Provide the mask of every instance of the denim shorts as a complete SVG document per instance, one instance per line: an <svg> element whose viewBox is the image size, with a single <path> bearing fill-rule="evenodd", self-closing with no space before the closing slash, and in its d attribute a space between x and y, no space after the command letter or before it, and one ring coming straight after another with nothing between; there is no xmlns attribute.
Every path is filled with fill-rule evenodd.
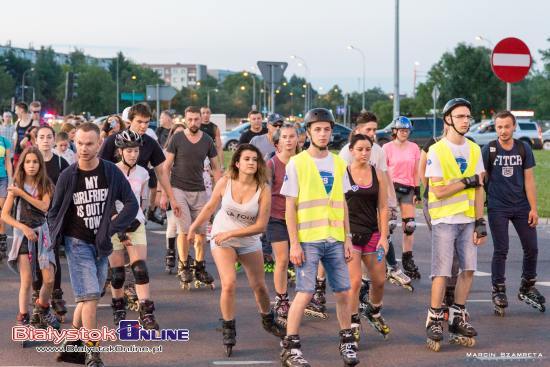
<svg viewBox="0 0 550 367"><path fill-rule="evenodd" d="M453 258L455 255L455 245L460 271L477 271L477 247L473 243L474 222L463 224L450 224L440 223L432 226L432 254L431 277L440 276L451 277L452 273Z"/></svg>
<svg viewBox="0 0 550 367"><path fill-rule="evenodd" d="M64 236L65 249L71 283L75 297L75 301L78 302L93 300L99 300L107 277L108 265L108 257L98 258L95 245L72 237Z"/></svg>
<svg viewBox="0 0 550 367"><path fill-rule="evenodd" d="M268 241L272 243L277 242L285 242L283 241L289 242L289 236L285 220L272 217L270 217L267 227L267 231L266 235Z"/></svg>
<svg viewBox="0 0 550 367"><path fill-rule="evenodd" d="M306 242L301 244L305 259L301 266L295 266L296 276L296 292L313 293L315 290L316 278L319 261L321 261L324 267L329 285L334 292L342 292L350 289L350 281L348 269L345 259L343 242L328 242L310 243Z"/></svg>
<svg viewBox="0 0 550 367"><path fill-rule="evenodd" d="M8 179L7 177L2 177L4 178L0 178L0 198L5 198L7 197Z"/></svg>

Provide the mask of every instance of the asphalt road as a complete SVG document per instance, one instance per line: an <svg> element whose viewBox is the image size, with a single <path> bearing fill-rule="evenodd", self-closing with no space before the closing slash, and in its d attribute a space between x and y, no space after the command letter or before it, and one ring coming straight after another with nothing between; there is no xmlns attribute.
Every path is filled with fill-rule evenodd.
<svg viewBox="0 0 550 367"><path fill-rule="evenodd" d="M491 241L479 250L478 270L468 304L472 324L479 332L475 348L467 348L445 343L438 354L425 348L425 322L429 293L430 246L427 228L421 225L416 232L415 245L415 259L424 278L415 282L414 294L387 282L383 314L392 330L389 338L385 341L364 321L359 356L363 366L397 366L402 367L425 366L500 366L504 362L493 359L505 357L504 366L521 366L525 365L550 366L550 322L549 315L538 311L517 300L516 295L519 286L521 267L521 247L515 232L511 230L511 249L507 266L509 306L505 319L494 316L490 296L490 265L492 246ZM164 234L159 225L148 225L149 253L149 265L152 281L152 295L157 307L156 316L162 328L189 328L191 339L187 342L131 342L139 346L162 347L162 351L157 353L104 353L102 357L107 366L178 366L249 365L259 366L279 365L279 340L263 331L252 293L248 287L244 272L238 275L237 308L237 343L232 358L225 357L221 341L221 335L216 329L219 325L219 285L214 291L207 289L181 290L176 276L164 274ZM38 352L35 347L51 345L47 343L37 343L24 349L11 340L11 330L17 310L18 277L2 264L0 270L0 365L61 366L51 353ZM305 319L301 331L304 355L313 366L337 366L342 364L338 351L338 329L333 296L328 292L329 320ZM550 225L539 226L539 290L549 298L550 292ZM100 325L112 325L109 295L101 299L98 317ZM64 258L63 288L70 312L75 308ZM217 277L216 270L208 251L207 268ZM273 293L272 276L267 275L269 290ZM396 239L397 251L400 255L400 239ZM129 312L129 317L136 316L135 312Z"/></svg>

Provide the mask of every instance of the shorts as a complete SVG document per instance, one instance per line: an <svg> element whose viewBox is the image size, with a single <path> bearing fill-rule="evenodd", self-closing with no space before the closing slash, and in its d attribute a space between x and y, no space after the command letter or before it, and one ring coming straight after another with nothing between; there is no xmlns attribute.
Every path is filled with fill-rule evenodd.
<svg viewBox="0 0 550 367"><path fill-rule="evenodd" d="M0 198L5 198L7 197L8 179L7 177L3 177L5 178L0 178Z"/></svg>
<svg viewBox="0 0 550 367"><path fill-rule="evenodd" d="M474 222L462 224L450 224L440 223L432 226L432 255L431 278L438 276L451 277L452 275L453 258L456 254L460 271L477 271L477 247L473 243Z"/></svg>
<svg viewBox="0 0 550 367"><path fill-rule="evenodd" d="M177 227L178 233L188 233L189 228L194 220L196 219L202 209L207 203L208 199L205 191L196 192L184 191L174 187L173 190L176 202L181 206L181 216L176 218ZM207 224L206 222L197 228L196 234L206 234Z"/></svg>
<svg viewBox="0 0 550 367"><path fill-rule="evenodd" d="M166 230L166 238L173 238L177 237L177 220L172 209L166 211L166 221L167 225Z"/></svg>
<svg viewBox="0 0 550 367"><path fill-rule="evenodd" d="M28 245L29 245L28 240L25 236L24 236L21 242L21 244L19 250L18 255L23 255L27 254L28 255L30 253Z"/></svg>
<svg viewBox="0 0 550 367"><path fill-rule="evenodd" d="M80 302L100 299L107 276L108 266L108 257L104 257L98 258L95 245L72 237L64 236L65 249L71 283L76 303Z"/></svg>
<svg viewBox="0 0 550 367"><path fill-rule="evenodd" d="M363 256L364 255L375 253L377 252L377 247L381 237L380 232L374 232L371 236L368 242L368 243L360 245L353 245L353 252L358 253Z"/></svg>
<svg viewBox="0 0 550 367"><path fill-rule="evenodd" d="M316 279L319 261L321 261L325 269L328 282L333 292L342 292L350 289L350 282L349 273L345 259L343 242L335 242L331 243L327 242L313 243L306 242L301 244L305 259L301 266L295 266L296 276L296 292L314 293L315 289Z"/></svg>
<svg viewBox="0 0 550 367"><path fill-rule="evenodd" d="M270 217L268 222L266 236L268 241L272 243L277 242L290 242L289 236L285 220L272 217Z"/></svg>
<svg viewBox="0 0 550 367"><path fill-rule="evenodd" d="M158 182L154 168L152 168L148 170L149 174L150 177L148 182L148 186L150 189L154 189L157 187L158 183Z"/></svg>
<svg viewBox="0 0 550 367"><path fill-rule="evenodd" d="M247 254L252 253L258 251L262 251L262 247L261 242L259 242L253 245L245 246L229 246L225 245L220 246L216 245L213 239L211 240L210 241L210 247L211 251L213 251L218 248L233 248L238 256Z"/></svg>
<svg viewBox="0 0 550 367"><path fill-rule="evenodd" d="M414 190L412 189L408 192L410 193L405 194L401 193L396 190L396 199L398 204L409 204L413 205L415 203L413 202L414 196Z"/></svg>
<svg viewBox="0 0 550 367"><path fill-rule="evenodd" d="M134 246L147 246L147 240L145 227L142 223L135 232L126 232L126 233ZM111 239L113 246L113 251L126 249L125 247L120 241L116 233Z"/></svg>

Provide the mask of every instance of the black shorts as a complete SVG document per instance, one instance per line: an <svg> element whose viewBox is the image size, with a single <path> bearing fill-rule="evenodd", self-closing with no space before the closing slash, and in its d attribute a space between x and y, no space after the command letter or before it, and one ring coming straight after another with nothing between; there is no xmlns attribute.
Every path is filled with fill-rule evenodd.
<svg viewBox="0 0 550 367"><path fill-rule="evenodd" d="M151 169L147 170L149 171L150 178L148 183L148 187L151 189L153 189L157 187L158 182L155 171L152 167Z"/></svg>
<svg viewBox="0 0 550 367"><path fill-rule="evenodd" d="M18 255L30 254L29 253L28 240L25 236L22 240L19 250Z"/></svg>
<svg viewBox="0 0 550 367"><path fill-rule="evenodd" d="M267 238L270 243L286 241L289 242L289 236L288 231L285 220L280 219L276 218L270 217L267 227Z"/></svg>

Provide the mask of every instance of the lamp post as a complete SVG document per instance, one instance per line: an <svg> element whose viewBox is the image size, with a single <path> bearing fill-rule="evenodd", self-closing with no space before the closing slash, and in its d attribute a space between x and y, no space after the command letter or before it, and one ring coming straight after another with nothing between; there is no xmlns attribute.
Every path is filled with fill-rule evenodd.
<svg viewBox="0 0 550 367"><path fill-rule="evenodd" d="M394 119L398 117L400 113L400 107L399 84L399 0L395 0L395 18L394 51L394 90L393 107L393 111Z"/></svg>
<svg viewBox="0 0 550 367"><path fill-rule="evenodd" d="M413 86L412 95L414 99L416 96L416 90L417 72L417 68L420 64L417 60L415 63L414 61L413 78Z"/></svg>
<svg viewBox="0 0 550 367"><path fill-rule="evenodd" d="M135 85L133 85L132 94L132 105L136 104L135 103ZM137 76L136 75L132 75L131 78L134 82L135 81L137 80Z"/></svg>
<svg viewBox="0 0 550 367"><path fill-rule="evenodd" d="M246 71L242 74L246 77L250 75L252 77L253 85L252 104L251 108L252 110L256 110L257 105L256 104L256 78L254 74Z"/></svg>
<svg viewBox="0 0 550 367"><path fill-rule="evenodd" d="M365 86L366 80L365 82L366 74L366 58L364 52L360 49L349 44L348 48L349 50L353 50L358 52L361 56L362 60L362 111L365 111Z"/></svg>
<svg viewBox="0 0 550 367"><path fill-rule="evenodd" d="M117 53L116 62L116 110L117 114L120 113L120 92L119 73L119 56Z"/></svg>
<svg viewBox="0 0 550 367"><path fill-rule="evenodd" d="M25 100L24 95L25 97L25 74L28 72L33 72L35 70L33 66L32 68L25 70L22 75L22 99L23 103Z"/></svg>
<svg viewBox="0 0 550 367"><path fill-rule="evenodd" d="M302 58L296 55L291 55L290 58L298 61L298 66L302 66L305 68L306 74L305 92L304 107L304 116L310 108L310 86L308 81L309 79L309 69L305 60Z"/></svg>

